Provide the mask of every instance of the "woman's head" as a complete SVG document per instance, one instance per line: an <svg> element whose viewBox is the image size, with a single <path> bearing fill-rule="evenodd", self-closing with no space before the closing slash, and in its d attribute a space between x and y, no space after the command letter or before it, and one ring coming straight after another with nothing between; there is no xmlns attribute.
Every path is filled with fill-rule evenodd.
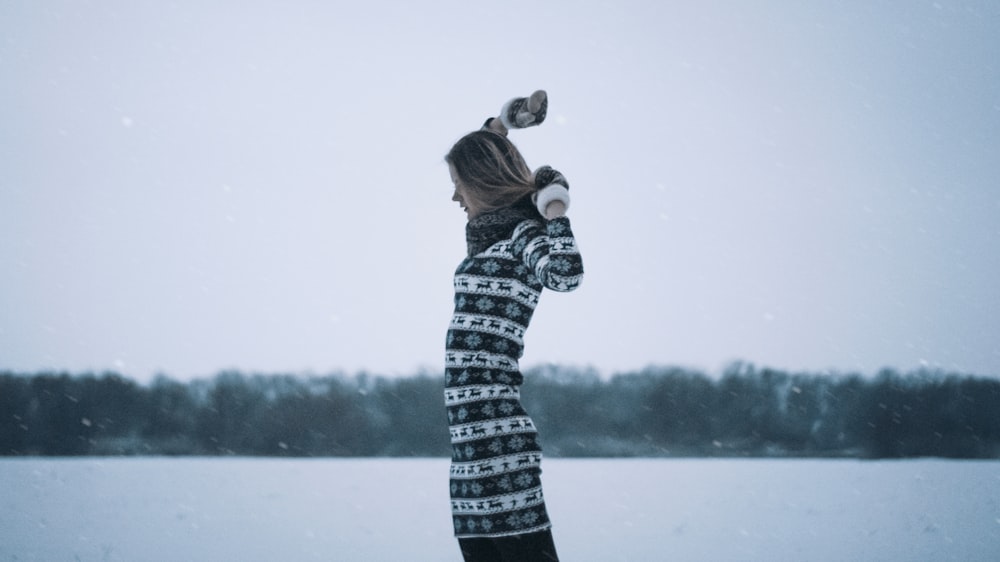
<svg viewBox="0 0 1000 562"><path fill-rule="evenodd" d="M482 213L510 206L535 190L532 174L517 148L504 136L488 130L479 130L462 137L446 156L456 190L452 199L463 205L470 218Z"/></svg>

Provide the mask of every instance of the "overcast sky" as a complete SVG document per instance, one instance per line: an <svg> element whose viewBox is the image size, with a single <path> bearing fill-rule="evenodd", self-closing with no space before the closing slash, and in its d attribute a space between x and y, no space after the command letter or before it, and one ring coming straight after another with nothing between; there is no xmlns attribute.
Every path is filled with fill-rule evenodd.
<svg viewBox="0 0 1000 562"><path fill-rule="evenodd" d="M789 370L873 373L884 366L906 371L923 366L1000 377L1000 4L993 2L590 2L198 2L0 1L0 370L114 370L143 381L160 372L179 379L209 376L226 367L258 372L407 374L440 371L452 300L451 275L464 254L464 214L454 202L444 153L509 98L543 87L550 95L549 117L541 127L511 133L532 168L550 164L569 177L573 199L570 215L587 270L582 288L571 294L544 294L527 339L523 367L549 362L599 369L604 375L661 363L718 372L734 359Z"/></svg>

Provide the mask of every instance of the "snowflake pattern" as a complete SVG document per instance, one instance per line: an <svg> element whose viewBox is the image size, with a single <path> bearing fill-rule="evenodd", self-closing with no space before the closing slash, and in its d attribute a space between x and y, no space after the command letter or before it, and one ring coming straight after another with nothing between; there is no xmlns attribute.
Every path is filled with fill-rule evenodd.
<svg viewBox="0 0 1000 562"><path fill-rule="evenodd" d="M493 275L500 271L501 267L499 263L494 260L489 260L482 264L481 268L482 272L488 275Z"/></svg>
<svg viewBox="0 0 1000 562"><path fill-rule="evenodd" d="M517 303L513 302L509 302L504 306L503 311L507 318L514 319L519 319L522 315L521 307Z"/></svg>
<svg viewBox="0 0 1000 562"><path fill-rule="evenodd" d="M572 264L569 260L559 257L560 258L555 258L550 261L550 267L556 271L560 273L564 274L568 272L572 269Z"/></svg>
<svg viewBox="0 0 1000 562"><path fill-rule="evenodd" d="M455 271L455 312L446 341L447 358L445 378L448 397L447 415L450 426L463 425L452 447L452 478L450 484L456 537L476 537L518 534L548 528L548 519L539 486L541 451L535 437L535 427L520 404L517 392L524 379L517 365L523 351L522 339L544 286L559 291L574 289L582 273L582 265L566 218L543 222L524 222L516 227L508 240L498 240L489 250L464 259Z"/></svg>
<svg viewBox="0 0 1000 562"><path fill-rule="evenodd" d="M523 251L527 243L527 241L523 238L517 239L511 247L512 252L515 256L520 255Z"/></svg>
<svg viewBox="0 0 1000 562"><path fill-rule="evenodd" d="M533 478L530 474L526 472L522 472L515 477L515 482L518 487L522 489L530 487L533 482Z"/></svg>
<svg viewBox="0 0 1000 562"><path fill-rule="evenodd" d="M488 446L489 451L497 455L503 454L503 445L501 439L493 439Z"/></svg>

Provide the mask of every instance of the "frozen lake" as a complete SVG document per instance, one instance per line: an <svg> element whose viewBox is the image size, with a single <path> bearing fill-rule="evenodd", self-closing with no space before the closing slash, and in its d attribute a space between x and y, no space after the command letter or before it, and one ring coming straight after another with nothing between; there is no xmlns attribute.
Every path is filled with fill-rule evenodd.
<svg viewBox="0 0 1000 562"><path fill-rule="evenodd" d="M0 561L132 561L159 560L236 561L341 560L346 561L461 561L450 528L447 459L321 459L182 458L0 459ZM752 560L811 561L875 560L898 561L1000 561L1000 462L928 460L893 461L638 459L581 460L545 459L543 478L557 546L564 561Z"/></svg>

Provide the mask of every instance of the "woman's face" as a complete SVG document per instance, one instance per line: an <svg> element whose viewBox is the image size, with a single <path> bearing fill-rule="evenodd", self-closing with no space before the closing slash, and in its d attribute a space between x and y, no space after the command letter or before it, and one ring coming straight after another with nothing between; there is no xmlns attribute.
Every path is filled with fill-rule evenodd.
<svg viewBox="0 0 1000 562"><path fill-rule="evenodd" d="M458 202L463 210L465 210L469 219L473 218L482 212L482 208L468 192L466 188L459 178L453 165L449 164L449 171L455 188L452 200Z"/></svg>

